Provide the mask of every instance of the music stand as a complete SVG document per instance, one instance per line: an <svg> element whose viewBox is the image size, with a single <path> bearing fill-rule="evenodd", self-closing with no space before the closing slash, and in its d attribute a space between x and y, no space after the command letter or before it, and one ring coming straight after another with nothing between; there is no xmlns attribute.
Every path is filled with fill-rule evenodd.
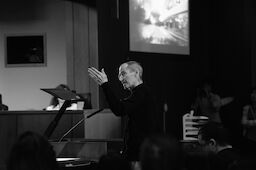
<svg viewBox="0 0 256 170"><path fill-rule="evenodd" d="M64 100L64 102L57 114L53 120L49 125L44 133L44 136L48 138L50 137L58 124L59 121L66 109L72 102L83 101L84 99L82 98L77 94L71 91L66 90L62 89L50 88L52 89L41 89L41 90L46 92L54 96L55 97L59 98Z"/></svg>

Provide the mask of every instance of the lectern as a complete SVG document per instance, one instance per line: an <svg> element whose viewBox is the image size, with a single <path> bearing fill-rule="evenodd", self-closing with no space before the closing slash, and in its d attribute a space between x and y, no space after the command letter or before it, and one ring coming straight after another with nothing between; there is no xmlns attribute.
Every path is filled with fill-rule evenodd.
<svg viewBox="0 0 256 170"><path fill-rule="evenodd" d="M51 89L40 89L54 96L63 100L64 100L64 104L63 104L53 120L49 125L45 131L44 134L45 137L50 138L50 137L57 126L59 121L61 118L67 107L73 102L84 101L84 99L82 97L75 93L74 92L62 89L58 89L55 88Z"/></svg>
<svg viewBox="0 0 256 170"><path fill-rule="evenodd" d="M73 158L77 159L88 162L94 161L99 159L101 155L105 154L108 152L120 152L122 144L121 136L121 132L113 138L113 129L121 129L121 121L119 125L119 119L115 117L111 111L107 109L92 109L84 112L83 118L70 128L59 140L55 141L51 141L55 151L58 158ZM40 89L56 97L64 100L64 103L54 118L44 132L44 136L49 139L57 126L68 105L73 102L83 101L87 99L71 91L67 91L60 89ZM86 119L90 119L88 118L92 118L87 124L88 131L92 131L89 129L93 129L93 134L97 136L101 135L105 135L105 138L101 137L91 138L90 134L88 134L89 139L74 139L62 141L64 137ZM76 160L71 162L75 164L80 161ZM93 116L103 111L100 115L93 117ZM64 161L65 167L67 162ZM109 116L113 116L110 120ZM100 128L103 126L104 130ZM79 166L81 165L79 162Z"/></svg>

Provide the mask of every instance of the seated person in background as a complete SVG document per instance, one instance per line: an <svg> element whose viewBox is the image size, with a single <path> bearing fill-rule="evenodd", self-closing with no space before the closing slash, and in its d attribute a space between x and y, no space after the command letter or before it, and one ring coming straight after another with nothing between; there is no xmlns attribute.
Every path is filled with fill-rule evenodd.
<svg viewBox="0 0 256 170"><path fill-rule="evenodd" d="M242 115L241 122L243 134L242 135L240 138L242 139L242 143L240 144L244 152L248 155L248 154L254 156L256 155L256 87L254 87L250 90L250 94L248 96L248 100L247 104L242 107Z"/></svg>
<svg viewBox="0 0 256 170"><path fill-rule="evenodd" d="M2 103L2 95L0 93L0 111L7 110L8 110L8 106Z"/></svg>
<svg viewBox="0 0 256 170"><path fill-rule="evenodd" d="M58 164L56 160L56 154L52 146L48 141L47 139L40 135L34 132L28 131L20 135L18 139L12 147L11 151L7 160L7 170L58 170L59 168Z"/></svg>
<svg viewBox="0 0 256 170"><path fill-rule="evenodd" d="M157 135L146 138L141 146L140 155L140 169L143 170L180 170L184 168L182 168L183 160L183 156L181 147L179 141L175 138L171 136L161 135Z"/></svg>
<svg viewBox="0 0 256 170"><path fill-rule="evenodd" d="M242 118L241 122L244 128L244 136L253 141L256 142L256 87L254 87L251 89L250 96L250 102L246 105L243 107Z"/></svg>
<svg viewBox="0 0 256 170"><path fill-rule="evenodd" d="M230 141L230 135L227 129L215 122L208 122L208 123L202 126L199 130L198 135L198 139L199 143L202 147L203 151L205 152L208 157L209 169L212 170L226 170L234 164L240 159L240 151L239 151L231 146Z"/></svg>
<svg viewBox="0 0 256 170"><path fill-rule="evenodd" d="M65 101L61 99L54 96L52 98L49 106L44 109L47 110L59 110L63 104L64 102ZM70 103L72 104L65 109L68 110L76 110L78 109L77 104L78 103ZM69 87L67 85L61 84L57 86L56 89L61 89L71 91Z"/></svg>
<svg viewBox="0 0 256 170"><path fill-rule="evenodd" d="M221 123L221 120L219 112L222 106L228 104L233 101L233 97L228 97L222 98L217 94L213 92L211 80L205 80L202 84L197 90L197 92L195 100L191 107L195 112L195 115L206 116L208 117L210 121Z"/></svg>

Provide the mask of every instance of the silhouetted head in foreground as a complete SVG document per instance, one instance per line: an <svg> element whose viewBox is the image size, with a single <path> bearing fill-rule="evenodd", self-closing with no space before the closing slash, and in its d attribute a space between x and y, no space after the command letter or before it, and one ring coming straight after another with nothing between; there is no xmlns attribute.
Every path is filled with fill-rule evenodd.
<svg viewBox="0 0 256 170"><path fill-rule="evenodd" d="M49 143L47 139L37 133L28 131L20 135L18 139L12 148L7 161L7 170L57 170L58 168L58 164L56 160L56 155L51 144Z"/></svg>
<svg viewBox="0 0 256 170"><path fill-rule="evenodd" d="M140 159L141 163L141 170L177 170L181 169L182 158L182 152L180 144L176 138L170 136L158 135L146 139L143 143L141 147Z"/></svg>

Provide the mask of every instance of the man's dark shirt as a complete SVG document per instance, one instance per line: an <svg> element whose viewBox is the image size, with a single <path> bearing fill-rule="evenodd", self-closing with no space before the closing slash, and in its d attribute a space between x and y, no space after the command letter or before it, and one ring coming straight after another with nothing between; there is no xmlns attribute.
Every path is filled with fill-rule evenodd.
<svg viewBox="0 0 256 170"><path fill-rule="evenodd" d="M155 129L154 115L156 112L155 102L151 93L149 89L145 84L141 84L132 89L130 96L124 99L120 100L116 97L109 85L109 83L104 83L102 86L105 95L111 110L117 116L126 116L127 120L125 127L124 137L124 141L125 145L124 153L126 157L129 161L139 161L139 152L140 146L145 138L153 133Z"/></svg>
<svg viewBox="0 0 256 170"><path fill-rule="evenodd" d="M235 164L240 158L240 156L239 151L233 148L228 148L219 152L214 156L213 156L211 161L210 164L210 169L215 170L227 170Z"/></svg>

